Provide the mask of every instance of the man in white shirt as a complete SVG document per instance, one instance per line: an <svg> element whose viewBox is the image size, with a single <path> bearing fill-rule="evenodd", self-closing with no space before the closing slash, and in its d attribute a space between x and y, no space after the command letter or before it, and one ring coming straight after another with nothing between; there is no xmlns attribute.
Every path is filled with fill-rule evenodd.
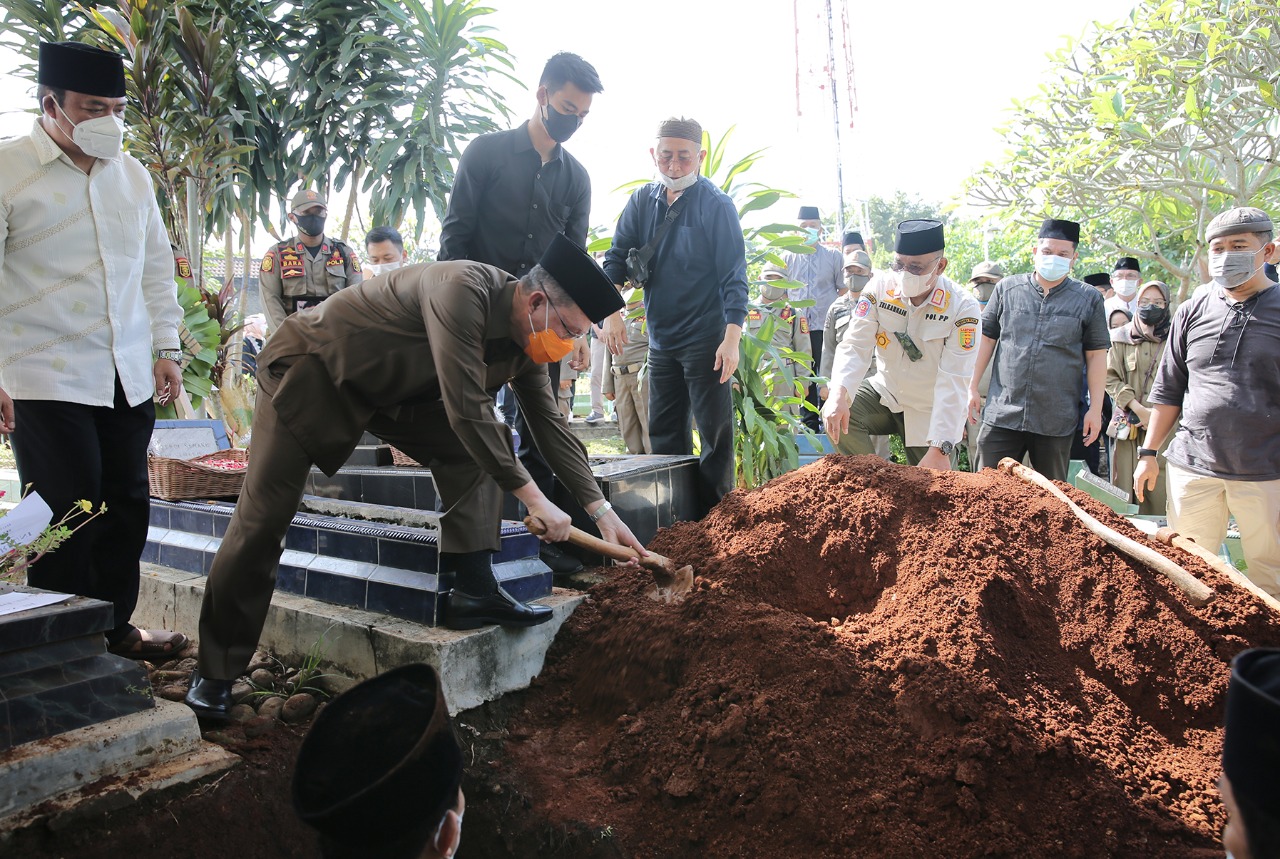
<svg viewBox="0 0 1280 859"><path fill-rule="evenodd" d="M59 517L82 498L107 511L31 567L27 578L31 586L101 599L114 605L113 627L105 634L111 652L136 658L154 658L176 653L187 644L181 633L139 630L129 622L137 601L141 555L147 536L149 513L147 449L154 423L153 393L164 403L181 395L179 321L173 257L149 174L138 160L122 152L125 81L122 56L78 43L40 44L37 94L42 111L29 136L0 142L0 433L11 435L21 481L40 494Z"/></svg>

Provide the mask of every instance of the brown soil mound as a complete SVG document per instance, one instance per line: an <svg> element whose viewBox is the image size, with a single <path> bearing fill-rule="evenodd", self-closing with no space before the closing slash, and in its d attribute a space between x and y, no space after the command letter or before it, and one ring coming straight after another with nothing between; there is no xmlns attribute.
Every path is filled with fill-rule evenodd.
<svg viewBox="0 0 1280 859"><path fill-rule="evenodd" d="M1280 619L1193 558L1153 545L1213 586L1218 598L1206 608L1194 608L1162 576L1128 560L1087 532L1063 505L1012 476L944 473L892 465L871 457L829 457L753 492L732 494L701 523L684 523L659 534L652 547L699 571L698 589L679 607L655 604L649 576L628 570L598 588L566 626L507 746L539 816L610 837L621 855L735 857L794 855L843 857L1094 856L1221 856L1216 836L1224 819L1216 792L1228 659L1250 645L1280 645ZM1140 539L1124 520L1075 490L1072 497L1105 522Z"/></svg>

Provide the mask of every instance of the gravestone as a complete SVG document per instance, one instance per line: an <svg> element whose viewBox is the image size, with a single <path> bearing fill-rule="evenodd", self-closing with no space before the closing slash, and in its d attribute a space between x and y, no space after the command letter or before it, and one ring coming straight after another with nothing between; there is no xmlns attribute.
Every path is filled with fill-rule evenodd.
<svg viewBox="0 0 1280 859"><path fill-rule="evenodd" d="M0 616L0 751L32 741L155 707L147 674L137 662L107 653L104 633L114 625L112 604L80 596L72 596L67 601ZM0 595L12 593L44 594L48 591L0 582Z"/></svg>

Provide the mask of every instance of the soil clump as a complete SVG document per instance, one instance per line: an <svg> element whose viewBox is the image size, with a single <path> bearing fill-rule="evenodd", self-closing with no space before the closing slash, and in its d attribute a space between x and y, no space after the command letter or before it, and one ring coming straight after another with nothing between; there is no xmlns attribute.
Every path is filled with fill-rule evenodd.
<svg viewBox="0 0 1280 859"><path fill-rule="evenodd" d="M892 465L875 458L831 456L750 492L733 492L706 519L660 531L651 547L698 572L696 591L677 607L655 603L649 574L625 569L597 588L561 631L544 672L509 723L503 768L531 815L548 825L608 838L610 856L727 857L798 855L829 857L1107 856L1218 857L1223 813L1217 793L1223 705L1231 657L1249 646L1280 646L1280 618L1196 559L1154 543L1104 506L1072 488L1071 497L1100 520L1173 559L1216 590L1215 602L1196 609L1165 579L1094 538L1061 502L1007 474L944 473Z"/></svg>

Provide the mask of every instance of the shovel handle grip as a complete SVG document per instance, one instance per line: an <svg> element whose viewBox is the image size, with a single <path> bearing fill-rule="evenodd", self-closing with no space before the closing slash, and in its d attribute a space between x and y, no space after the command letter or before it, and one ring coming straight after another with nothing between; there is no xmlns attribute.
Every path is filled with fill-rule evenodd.
<svg viewBox="0 0 1280 859"><path fill-rule="evenodd" d="M617 561L626 562L635 560L647 567L670 568L670 561L663 556L650 552L643 558L633 549L615 544L589 534L575 527L571 527L568 542ZM544 523L536 517L526 515L524 522L527 529L536 536L542 536L547 532Z"/></svg>

